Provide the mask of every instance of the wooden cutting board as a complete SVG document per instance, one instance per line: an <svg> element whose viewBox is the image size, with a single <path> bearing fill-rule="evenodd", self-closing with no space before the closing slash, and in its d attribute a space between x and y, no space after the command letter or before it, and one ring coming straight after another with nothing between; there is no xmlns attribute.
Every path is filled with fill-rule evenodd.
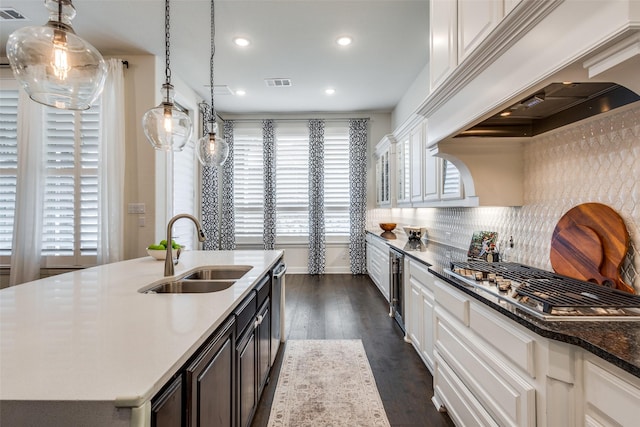
<svg viewBox="0 0 640 427"><path fill-rule="evenodd" d="M631 293L635 293L634 289L629 285L625 283L620 274L620 268L626 256L629 240L629 236L624 222L617 212L604 204L596 203L586 203L573 207L560 219L553 232L551 243L550 260L554 271L560 274L578 279L616 288Z"/></svg>

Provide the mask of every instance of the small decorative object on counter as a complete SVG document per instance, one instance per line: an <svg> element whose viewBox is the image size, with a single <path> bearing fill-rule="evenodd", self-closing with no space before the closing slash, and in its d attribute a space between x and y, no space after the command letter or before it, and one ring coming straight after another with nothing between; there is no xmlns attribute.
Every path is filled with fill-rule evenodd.
<svg viewBox="0 0 640 427"><path fill-rule="evenodd" d="M403 229L407 236L409 240L419 240L426 236L426 228L424 227L412 226L404 226Z"/></svg>
<svg viewBox="0 0 640 427"><path fill-rule="evenodd" d="M512 236L510 236L509 242L502 252L502 261L505 262L515 262L514 255L514 244Z"/></svg>
<svg viewBox="0 0 640 427"><path fill-rule="evenodd" d="M491 262L498 261L496 243L498 236L498 232L488 231L477 231L473 233L470 246L468 253L468 257L471 259L479 259ZM487 256L491 253L490 257Z"/></svg>

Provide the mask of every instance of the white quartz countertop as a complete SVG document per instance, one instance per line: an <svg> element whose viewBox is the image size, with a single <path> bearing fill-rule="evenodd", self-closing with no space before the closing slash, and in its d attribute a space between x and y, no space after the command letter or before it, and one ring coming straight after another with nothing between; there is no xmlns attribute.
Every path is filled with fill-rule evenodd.
<svg viewBox="0 0 640 427"><path fill-rule="evenodd" d="M211 293L189 294L142 294L138 290L163 279L164 262L147 257L85 269L0 290L0 400L111 401L117 406L139 406L152 397L226 318L259 279L264 276L282 255L283 251L183 251L175 270L177 277L200 266L217 265L250 265L252 269L227 290Z"/></svg>

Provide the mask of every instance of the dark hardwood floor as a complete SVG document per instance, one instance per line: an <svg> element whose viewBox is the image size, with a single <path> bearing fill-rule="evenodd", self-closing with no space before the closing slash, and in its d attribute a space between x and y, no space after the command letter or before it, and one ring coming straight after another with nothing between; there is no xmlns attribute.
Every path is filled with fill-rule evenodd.
<svg viewBox="0 0 640 427"><path fill-rule="evenodd" d="M391 427L407 427L454 426L449 417L438 412L432 404L432 376L410 344L404 342L401 329L388 315L388 304L368 276L336 275L292 275L286 274L286 339L362 339ZM263 427L267 425L271 405L284 350L282 345L271 375L272 379L265 389L251 427Z"/></svg>

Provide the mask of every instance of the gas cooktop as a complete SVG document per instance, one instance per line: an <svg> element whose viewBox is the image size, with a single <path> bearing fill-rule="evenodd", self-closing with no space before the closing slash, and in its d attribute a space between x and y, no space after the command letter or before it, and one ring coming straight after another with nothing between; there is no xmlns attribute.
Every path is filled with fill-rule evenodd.
<svg viewBox="0 0 640 427"><path fill-rule="evenodd" d="M495 296L504 304L509 304L541 319L557 321L562 320L640 320L640 296L564 276L551 272L515 263L489 263L481 261L468 261L466 262L451 262L450 274L478 290Z"/></svg>

